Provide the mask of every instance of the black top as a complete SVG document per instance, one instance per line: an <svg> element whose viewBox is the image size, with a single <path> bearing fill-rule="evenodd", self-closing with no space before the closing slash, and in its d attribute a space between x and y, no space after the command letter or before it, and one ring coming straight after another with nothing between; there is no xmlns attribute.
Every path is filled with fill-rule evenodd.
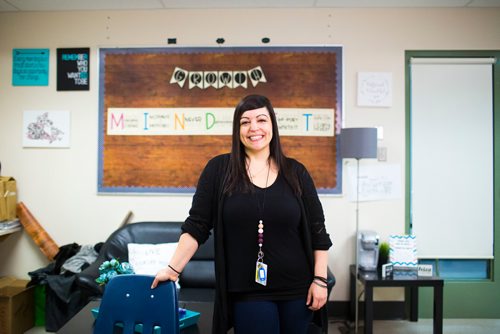
<svg viewBox="0 0 500 334"><path fill-rule="evenodd" d="M280 174L275 182L266 189L253 186L253 193L238 193L226 198L224 202L223 215L223 223L225 238L227 279L228 291L234 294L237 299L253 300L260 299L294 299L306 296L312 279L311 273L308 268L304 244L300 232L301 212L299 203L291 188ZM255 271L258 249L258 223L262 218L264 226L263 241L264 263L268 266L266 287L255 282Z"/></svg>
<svg viewBox="0 0 500 334"><path fill-rule="evenodd" d="M214 236L215 258L216 291L212 334L226 333L233 325L232 304L233 300L227 290L227 281L225 239L222 214L225 197L223 192L225 176L227 172L229 163L229 154L224 154L215 157L207 163L199 179L188 217L182 227L182 231L189 234L197 240L198 244L204 243L208 238L213 228ZM328 250L332 244L328 233L325 228L323 211L312 179L304 166L296 160L287 158L287 163L293 172L297 175L303 194L295 196L300 205L301 215L300 229L304 242L304 251L306 255L308 266L304 269L313 274L314 266L313 250ZM325 330L328 323L326 307L322 307L321 312L315 312L314 321Z"/></svg>

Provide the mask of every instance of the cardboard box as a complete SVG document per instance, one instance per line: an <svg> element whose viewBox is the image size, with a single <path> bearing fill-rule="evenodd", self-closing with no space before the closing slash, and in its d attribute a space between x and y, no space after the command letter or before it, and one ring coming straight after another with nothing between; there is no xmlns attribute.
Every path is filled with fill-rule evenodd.
<svg viewBox="0 0 500 334"><path fill-rule="evenodd" d="M17 191L17 187L15 179L11 177L5 176L0 176L0 221L7 220L14 220L16 217Z"/></svg>
<svg viewBox="0 0 500 334"><path fill-rule="evenodd" d="M33 287L26 287L28 280L22 280L11 277L0 278L0 334L22 334L34 326L34 291Z"/></svg>

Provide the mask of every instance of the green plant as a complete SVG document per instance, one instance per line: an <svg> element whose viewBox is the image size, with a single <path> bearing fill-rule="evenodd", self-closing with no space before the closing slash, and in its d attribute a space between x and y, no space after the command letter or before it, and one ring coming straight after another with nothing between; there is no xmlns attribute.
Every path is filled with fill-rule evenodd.
<svg viewBox="0 0 500 334"><path fill-rule="evenodd" d="M390 247L388 242L381 242L379 246L379 266L380 266L387 263L389 259L389 255Z"/></svg>

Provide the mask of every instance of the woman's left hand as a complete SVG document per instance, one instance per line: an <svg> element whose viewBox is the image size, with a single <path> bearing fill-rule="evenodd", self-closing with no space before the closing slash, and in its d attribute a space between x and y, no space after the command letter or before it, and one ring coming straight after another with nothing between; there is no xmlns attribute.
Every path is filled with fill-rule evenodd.
<svg viewBox="0 0 500 334"><path fill-rule="evenodd" d="M321 308L326 304L327 298L327 288L319 286L313 282L310 286L308 293L306 304L308 305L310 310L315 311L319 310Z"/></svg>

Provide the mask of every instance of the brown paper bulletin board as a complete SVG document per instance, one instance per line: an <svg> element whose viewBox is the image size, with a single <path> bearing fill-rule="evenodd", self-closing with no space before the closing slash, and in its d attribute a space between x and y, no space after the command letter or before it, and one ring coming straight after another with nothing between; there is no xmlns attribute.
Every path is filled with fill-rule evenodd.
<svg viewBox="0 0 500 334"><path fill-rule="evenodd" d="M284 108L303 109L306 115L308 109L328 109L333 121L331 135L285 135L280 131L285 154L302 162L308 169L320 194L341 194L341 160L338 155L337 135L340 131L342 110L342 48L337 46L321 47L227 47L171 48L100 48L99 94L98 193L193 193L200 174L207 161L216 155L230 151L231 141L230 133L220 134L190 134L185 123L193 120L206 121L193 111L198 108L220 108L218 116L227 114L227 120L231 120L235 105L247 94L262 94L270 99L275 109ZM126 108L127 112L139 110L148 118L157 110L164 110L167 114L154 116L151 120L164 118L176 126L162 134L155 133L138 118L134 120L119 117L118 108ZM110 128L122 130L126 126L136 129L137 133L118 134L110 132Z"/></svg>

